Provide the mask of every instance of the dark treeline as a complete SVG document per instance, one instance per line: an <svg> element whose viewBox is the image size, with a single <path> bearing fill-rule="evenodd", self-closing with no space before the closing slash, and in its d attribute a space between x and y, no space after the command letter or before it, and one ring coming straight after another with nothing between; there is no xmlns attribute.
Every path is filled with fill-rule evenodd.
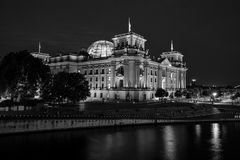
<svg viewBox="0 0 240 160"><path fill-rule="evenodd" d="M56 74L52 74L48 65L44 63L41 59L33 57L28 51L24 50L25 51L12 52L3 57L0 62L0 93L1 97L9 98L12 102L19 102L28 99L34 99L34 97L40 97L42 100L53 103L59 103L70 102L75 103L81 100L85 100L90 94L89 90L88 83L83 75L79 73L72 73L60 72Z"/></svg>

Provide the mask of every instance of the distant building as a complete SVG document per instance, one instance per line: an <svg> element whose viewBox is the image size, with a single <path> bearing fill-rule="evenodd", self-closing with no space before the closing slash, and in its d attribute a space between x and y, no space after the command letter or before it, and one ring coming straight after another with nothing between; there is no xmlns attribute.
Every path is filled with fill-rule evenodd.
<svg viewBox="0 0 240 160"><path fill-rule="evenodd" d="M151 59L147 49L145 47L145 43L147 40L142 36L131 31L131 27L129 22L129 30L127 33L116 35L112 38L112 42L104 40L94 42L87 50L89 55L78 54L74 53L75 54L62 55L49 58L49 65L53 73L57 73L62 71L71 72L78 72L84 74L89 84L91 95L87 100L130 100L141 101L154 99L157 88L162 88L170 92L174 92L178 89L182 89L186 88L186 73L187 69L185 63L183 63L183 55L179 52L173 50L173 42L171 42L171 50L168 52L164 52L155 59Z"/></svg>

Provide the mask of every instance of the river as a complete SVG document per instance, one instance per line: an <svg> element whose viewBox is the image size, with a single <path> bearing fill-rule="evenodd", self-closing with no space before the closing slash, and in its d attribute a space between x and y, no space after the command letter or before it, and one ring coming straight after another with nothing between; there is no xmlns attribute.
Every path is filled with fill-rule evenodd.
<svg viewBox="0 0 240 160"><path fill-rule="evenodd" d="M185 124L149 126L140 126L116 128L88 129L81 130L61 131L45 133L13 135L0 137L0 153L1 159L19 159L30 160L39 159L43 160L48 159L66 159L71 160L75 159L84 160L151 160L159 159L166 160L205 160L236 159L240 159L240 152L239 148L240 142L240 123L229 122L227 123L215 123L193 124Z"/></svg>

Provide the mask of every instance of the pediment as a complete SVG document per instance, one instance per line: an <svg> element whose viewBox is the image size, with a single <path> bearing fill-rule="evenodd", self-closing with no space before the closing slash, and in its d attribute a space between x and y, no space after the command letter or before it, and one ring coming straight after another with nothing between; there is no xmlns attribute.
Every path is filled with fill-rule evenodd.
<svg viewBox="0 0 240 160"><path fill-rule="evenodd" d="M168 59L166 57L161 63L162 65L167 66L172 66L172 65Z"/></svg>

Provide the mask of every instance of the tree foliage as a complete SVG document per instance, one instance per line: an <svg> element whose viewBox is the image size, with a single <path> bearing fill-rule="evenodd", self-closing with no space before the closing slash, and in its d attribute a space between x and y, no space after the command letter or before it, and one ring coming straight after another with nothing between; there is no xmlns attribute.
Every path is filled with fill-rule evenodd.
<svg viewBox="0 0 240 160"><path fill-rule="evenodd" d="M236 92L232 97L231 95L231 99L234 100L235 100L240 97L240 93L238 92Z"/></svg>
<svg viewBox="0 0 240 160"><path fill-rule="evenodd" d="M201 92L201 96L206 97L210 95L210 91L208 90L204 90Z"/></svg>
<svg viewBox="0 0 240 160"><path fill-rule="evenodd" d="M168 92L161 88L158 88L155 94L155 97L164 98L162 97L167 97L168 96Z"/></svg>
<svg viewBox="0 0 240 160"><path fill-rule="evenodd" d="M69 101L74 103L79 101L81 100L85 100L90 94L89 90L88 83L83 75L79 73L75 73L59 72L58 74L54 75L49 79L49 83L48 84L47 82L43 88L42 96L45 100L56 103L69 102Z"/></svg>
<svg viewBox="0 0 240 160"><path fill-rule="evenodd" d="M43 83L47 80L49 75L50 75L50 70L49 66L43 64L42 60L37 58L34 58L28 51L24 50L19 52L14 53L12 52L8 54L4 57L3 58L0 63L0 92L3 93L7 93L13 99L19 98L32 97L36 95L38 91L42 87Z"/></svg>
<svg viewBox="0 0 240 160"><path fill-rule="evenodd" d="M179 97L177 98L182 97L182 92L179 90L177 90L174 95L176 96L174 97Z"/></svg>
<svg viewBox="0 0 240 160"><path fill-rule="evenodd" d="M186 99L188 99L192 98L192 92L187 92L186 97Z"/></svg>

